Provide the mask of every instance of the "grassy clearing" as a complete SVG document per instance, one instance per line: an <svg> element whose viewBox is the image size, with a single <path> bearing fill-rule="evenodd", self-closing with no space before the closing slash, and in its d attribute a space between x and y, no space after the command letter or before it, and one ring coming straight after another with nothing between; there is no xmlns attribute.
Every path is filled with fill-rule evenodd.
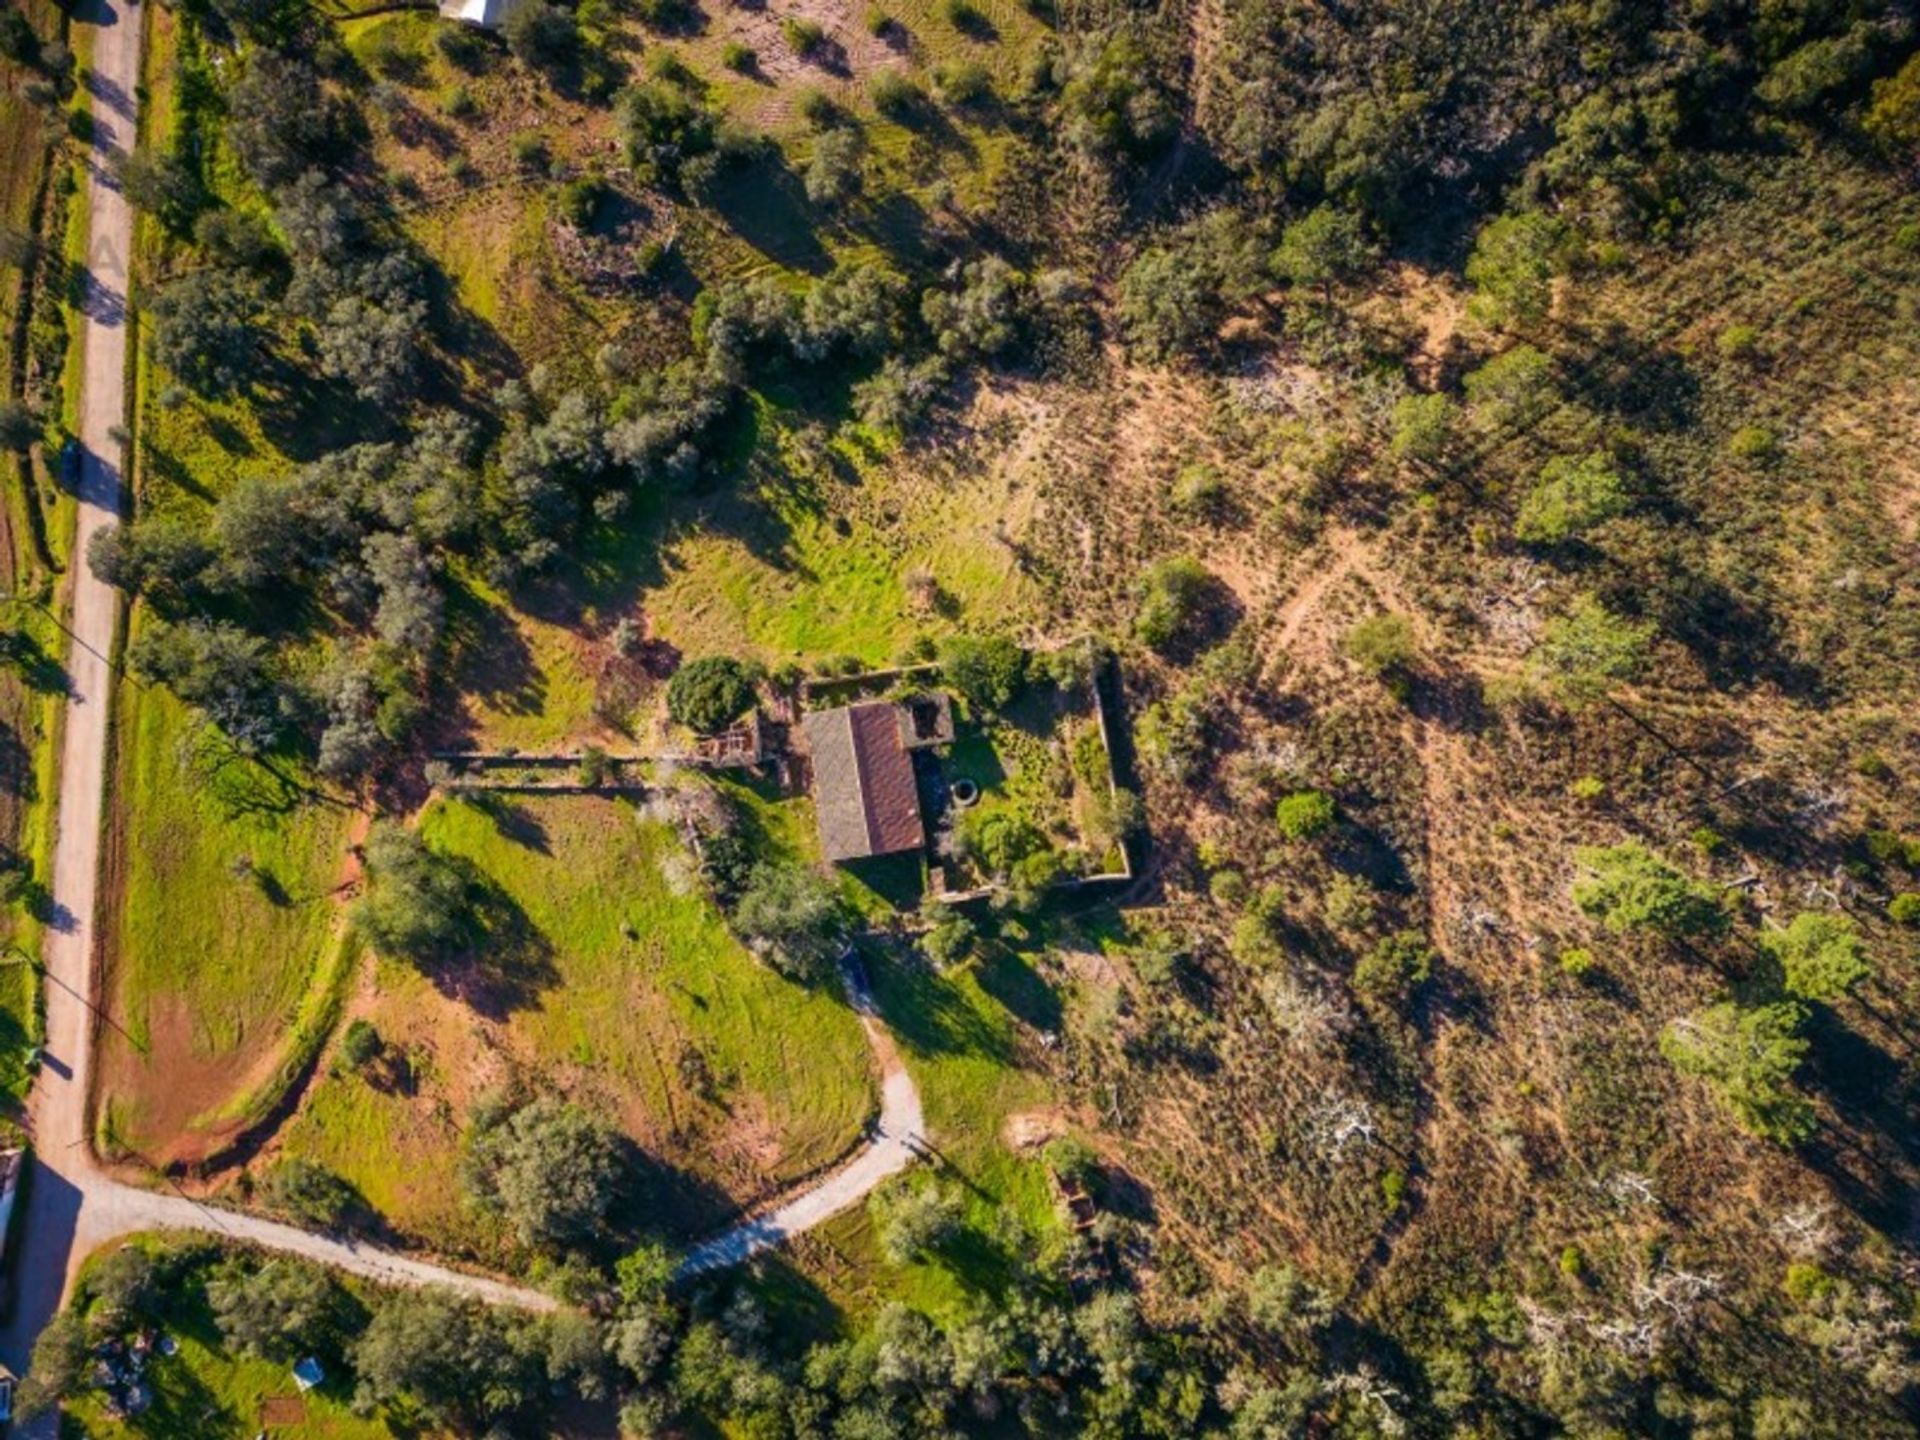
<svg viewBox="0 0 1920 1440"><path fill-rule="evenodd" d="M213 1125L295 1021L341 915L336 897L351 812L310 798L298 783L235 753L165 692L126 687L115 789L119 887L114 899L110 1005L120 1027L103 1031L103 1087L119 1142L143 1152L162 1152L183 1142L185 1129Z"/></svg>
<svg viewBox="0 0 1920 1440"><path fill-rule="evenodd" d="M613 658L608 638L620 618L631 617L685 657L722 652L755 658L773 666L845 656L869 667L893 662L918 638L961 627L1010 628L1036 612L1037 588L995 536L1022 523L1031 499L1026 476L997 467L964 476L918 473L915 460L840 445L821 455L766 401L760 401L747 439L752 451L740 482L690 502L643 502L631 523L585 546L574 570L541 587L538 615L513 611L501 595L470 579L452 611L453 634L463 653L454 675L466 729L481 743L539 750L607 731L609 718L596 712L597 679ZM649 691L640 709L612 718L643 732L656 697Z"/></svg>
<svg viewBox="0 0 1920 1440"><path fill-rule="evenodd" d="M1012 476L990 472L964 478L919 476L912 457L883 457L845 440L818 454L798 417L780 415L762 401L759 450L742 485L715 500L663 541L663 582L640 601L664 637L688 650L746 652L771 663L848 656L872 665L894 660L916 636L949 628L961 616L980 624L1012 624L1034 599L1007 548L996 542L997 527L1020 508L1020 486ZM915 575L931 580L932 605L917 605L907 581Z"/></svg>
<svg viewBox="0 0 1920 1440"><path fill-rule="evenodd" d="M875 1104L865 1043L854 1017L832 990L808 990L784 980L743 951L697 885L693 864L670 824L626 800L548 796L492 805L438 802L422 820L432 844L470 863L490 914L519 939L515 972L501 974L504 946L489 947L490 978L458 965L430 978L399 964L379 965L376 991L358 1006L408 1072L402 1083L337 1073L326 1076L284 1138L286 1153L307 1155L341 1172L401 1229L470 1249L483 1242L458 1206L453 1174L461 1131L475 1099L503 1088L559 1088L610 1115L662 1166L663 1193L674 1200L661 1222L677 1232L697 1235L739 1202L770 1193L836 1159L853 1144Z"/></svg>

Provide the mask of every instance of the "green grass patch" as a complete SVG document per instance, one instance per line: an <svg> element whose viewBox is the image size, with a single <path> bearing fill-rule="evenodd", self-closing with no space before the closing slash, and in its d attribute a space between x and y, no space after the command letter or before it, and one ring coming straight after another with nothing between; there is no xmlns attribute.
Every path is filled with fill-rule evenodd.
<svg viewBox="0 0 1920 1440"><path fill-rule="evenodd" d="M115 940L109 990L116 1025L102 1032L108 1092L122 1092L118 1115L132 1130L120 1138L144 1150L174 1140L176 1126L223 1112L252 1064L269 1055L297 1019L317 968L329 953L341 908L336 900L350 811L312 799L299 776L236 753L164 690L127 686L118 735L116 788L120 887L112 914Z"/></svg>
<svg viewBox="0 0 1920 1440"><path fill-rule="evenodd" d="M833 1304L862 1318L895 1298L935 1315L956 1315L989 1299L1012 1265L1042 1258L1061 1233L1043 1165L1008 1149L1002 1134L1008 1116L1046 1103L1050 1093L1044 1078L1021 1065L1015 1007L1032 1009L1034 987L1044 988L1023 954L998 948L977 963L943 976L915 963L868 954L868 969L877 1000L921 1093L929 1139L939 1152L938 1182L959 1187L967 1196L968 1235L945 1255L894 1268L882 1259L865 1206L830 1221L820 1237L851 1264L825 1272L799 1267ZM1018 1224L1005 1225L1003 1211Z"/></svg>
<svg viewBox="0 0 1920 1440"><path fill-rule="evenodd" d="M668 1228L695 1235L727 1213L733 1199L769 1193L841 1157L856 1141L876 1102L864 1036L836 990L803 988L780 977L743 950L701 888L692 858L667 820L623 798L522 796L487 804L440 801L422 819L423 832L435 847L467 861L493 915L510 916L525 958L513 996L506 1004L470 1004L411 968L382 964L379 996L366 1014L391 1049L417 1061L412 1087L381 1089L358 1075L328 1075L286 1137L286 1148L336 1168L401 1227L473 1244L455 1200L453 1172L461 1130L474 1099L501 1087L560 1088L609 1115L683 1183L666 1187L686 1205L660 1218ZM748 795L778 844L793 833L795 819Z"/></svg>

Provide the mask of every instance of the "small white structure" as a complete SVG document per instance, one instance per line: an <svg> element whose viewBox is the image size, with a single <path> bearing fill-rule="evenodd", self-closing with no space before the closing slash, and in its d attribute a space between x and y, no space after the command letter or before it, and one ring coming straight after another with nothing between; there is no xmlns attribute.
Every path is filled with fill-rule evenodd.
<svg viewBox="0 0 1920 1440"><path fill-rule="evenodd" d="M495 30L500 30L520 0L439 0L439 13L443 18L464 22Z"/></svg>
<svg viewBox="0 0 1920 1440"><path fill-rule="evenodd" d="M322 1367L314 1357L309 1356L298 1362L292 1369L292 1375L300 1391L305 1392L311 1390L323 1382L325 1375Z"/></svg>

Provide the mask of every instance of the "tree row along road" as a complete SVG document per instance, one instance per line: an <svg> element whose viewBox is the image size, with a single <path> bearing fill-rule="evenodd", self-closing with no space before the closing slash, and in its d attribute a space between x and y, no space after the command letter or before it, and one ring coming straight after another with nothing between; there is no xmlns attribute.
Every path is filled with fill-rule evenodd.
<svg viewBox="0 0 1920 1440"><path fill-rule="evenodd" d="M74 1273L87 1253L119 1236L155 1229L198 1230L303 1256L379 1282L409 1285L441 1284L486 1301L547 1310L556 1302L541 1293L337 1238L119 1183L97 1165L88 1132L96 976L94 958L112 676L110 663L120 600L85 564L89 541L122 510L119 433L127 413L129 262L133 241L133 214L111 175L111 161L135 142L143 15L136 0L100 0L85 23L94 28L93 61L86 80L95 124L88 157L89 238L81 326L82 379L76 525L71 564L69 681L61 746L56 838L51 879L54 915L43 950L44 1058L27 1110L35 1151L14 1233L12 1307L0 1336L0 1361L22 1373L36 1337L61 1304ZM680 1274L690 1276L731 1265L856 1203L884 1179L908 1167L920 1150L920 1098L881 1024L857 967L848 961L847 988L880 1064L883 1102L878 1136L856 1159L766 1215L743 1222L690 1252Z"/></svg>

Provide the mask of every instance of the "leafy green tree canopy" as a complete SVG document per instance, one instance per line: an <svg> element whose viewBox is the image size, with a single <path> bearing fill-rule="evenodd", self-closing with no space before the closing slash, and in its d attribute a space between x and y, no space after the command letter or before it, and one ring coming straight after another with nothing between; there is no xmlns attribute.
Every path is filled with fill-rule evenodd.
<svg viewBox="0 0 1920 1440"><path fill-rule="evenodd" d="M753 706L757 669L731 657L717 656L694 659L677 670L668 685L667 708L674 721L704 735L723 731Z"/></svg>
<svg viewBox="0 0 1920 1440"><path fill-rule="evenodd" d="M1708 935L1725 930L1729 918L1712 891L1694 882L1635 840L1612 846L1577 849L1576 861L1587 872L1573 883L1573 900L1581 912L1619 934L1644 929L1669 937Z"/></svg>
<svg viewBox="0 0 1920 1440"><path fill-rule="evenodd" d="M1791 1082L1809 1047L1800 1032L1806 1013L1798 1004L1782 1003L1744 1008L1728 1000L1672 1022L1661 1036L1661 1051L1679 1071L1709 1080L1745 1128L1764 1138L1788 1145L1810 1135L1815 1121L1810 1104Z"/></svg>
<svg viewBox="0 0 1920 1440"><path fill-rule="evenodd" d="M816 871L803 865L768 862L755 866L734 908L733 923L745 942L776 969L796 979L814 979L824 975L848 942L849 922L846 907L836 887Z"/></svg>
<svg viewBox="0 0 1920 1440"><path fill-rule="evenodd" d="M1544 318L1551 305L1553 279L1560 269L1567 233L1562 223L1538 211L1496 218L1481 230L1466 266L1466 278L1477 288L1476 307L1491 322L1502 325L1529 324Z"/></svg>
<svg viewBox="0 0 1920 1440"><path fill-rule="evenodd" d="M418 834L390 821L375 825L365 846L365 862L370 885L354 911L356 922L380 952L418 961L445 953L466 938L469 911L466 880L454 862L429 848Z"/></svg>
<svg viewBox="0 0 1920 1440"><path fill-rule="evenodd" d="M1515 525L1515 536L1524 543L1553 545L1571 540L1626 512L1630 501L1624 484L1609 456L1598 451L1579 457L1556 457L1543 468L1538 481L1523 500Z"/></svg>
<svg viewBox="0 0 1920 1440"><path fill-rule="evenodd" d="M1319 790L1302 790L1288 794L1277 803L1275 813L1276 824L1284 838L1296 842L1314 838L1331 828L1336 817L1336 805L1331 795Z"/></svg>
<svg viewBox="0 0 1920 1440"><path fill-rule="evenodd" d="M1529 668L1534 677L1569 705L1585 705L1604 698L1615 684L1635 680L1645 671L1654 628L1650 622L1636 621L1610 610L1595 597L1588 595L1577 598L1565 613L1546 623L1540 643L1529 657Z"/></svg>
<svg viewBox="0 0 1920 1440"><path fill-rule="evenodd" d="M586 1240L596 1232L619 1193L623 1172L617 1139L608 1127L574 1104L543 1096L478 1130L471 1138L462 1168L462 1180L470 1197L483 1208L500 1214L524 1244L557 1245Z"/></svg>
<svg viewBox="0 0 1920 1440"><path fill-rule="evenodd" d="M976 710L999 710L1005 708L1019 693L1026 681L1028 653L1010 638L999 634L982 636L954 635L940 640L936 657L945 681Z"/></svg>
<svg viewBox="0 0 1920 1440"><path fill-rule="evenodd" d="M1801 1000L1830 1003L1844 997L1872 972L1854 921L1844 915L1831 912L1799 912L1784 929L1763 932L1758 943L1781 969L1785 990Z"/></svg>

